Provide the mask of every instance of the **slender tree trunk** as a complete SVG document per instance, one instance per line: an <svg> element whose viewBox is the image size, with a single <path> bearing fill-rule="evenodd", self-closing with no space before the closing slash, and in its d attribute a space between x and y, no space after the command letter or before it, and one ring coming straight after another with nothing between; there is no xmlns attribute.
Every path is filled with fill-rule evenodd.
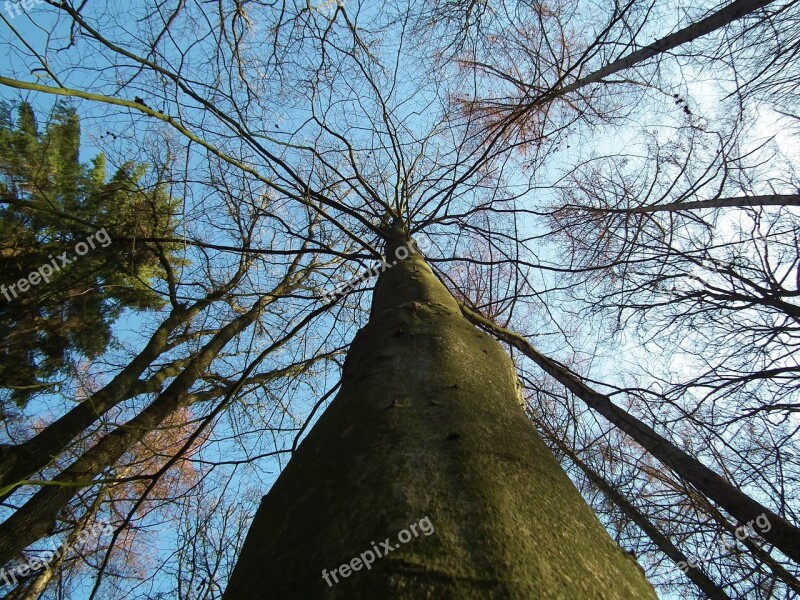
<svg viewBox="0 0 800 600"><path fill-rule="evenodd" d="M570 93L590 84L599 82L611 75L630 68L644 61L669 51L681 45L695 40L708 34L771 4L775 0L736 0L730 4L701 20L662 38L611 63L567 85L547 92L525 105L528 109L545 101Z"/></svg>
<svg viewBox="0 0 800 600"><path fill-rule="evenodd" d="M37 600L42 596L48 585L62 568L71 554L80 555L83 550L79 536L81 532L90 528L95 521L100 507L109 495L112 486L106 486L93 500L90 506L84 514L80 516L76 525L70 532L60 546L64 550L41 571L19 586L3 598L3 600ZM126 466L116 477L125 478L130 474L131 468Z"/></svg>
<svg viewBox="0 0 800 600"><path fill-rule="evenodd" d="M462 304L461 309L471 321L489 330L527 356L593 409L630 436L651 454L739 521L743 525L751 523L763 513L772 525L768 531L763 531L758 534L796 562L800 563L800 529L747 495L738 488L635 417L611 402L609 397L592 389L567 368L543 355L521 336L501 327L471 310Z"/></svg>
<svg viewBox="0 0 800 600"><path fill-rule="evenodd" d="M265 307L277 298L269 293L261 297L248 312L227 324L210 340L184 370L151 404L135 417L105 436L95 445L41 489L29 500L0 525L0 564L4 564L19 554L25 547L47 535L52 528L57 515L78 492L101 473L104 468L118 460L124 452L158 426L167 417L179 408L188 404L193 396L189 391L194 382L203 375L213 360L229 341L248 327L259 317Z"/></svg>
<svg viewBox="0 0 800 600"><path fill-rule="evenodd" d="M369 324L356 335L345 362L341 390L297 450L259 508L224 596L227 600L271 598L303 599L326 598L368 599L383 598L654 598L655 594L635 561L615 545L528 421L523 411L515 369L501 346L462 317L457 303L420 255L414 253L382 273L375 288ZM386 245L390 256L407 241L399 236ZM354 572L339 569L346 562Z"/></svg>
<svg viewBox="0 0 800 600"><path fill-rule="evenodd" d="M633 504L602 477L580 459L580 457L543 424L539 423L540 428L544 431L545 437L571 460L584 474L590 482L594 485L651 539L656 546L677 565L682 562L687 565L685 573L690 580L711 600L731 600L729 596L710 579L699 567L695 567L686 555L678 548L640 511Z"/></svg>
<svg viewBox="0 0 800 600"><path fill-rule="evenodd" d="M138 378L168 347L169 337L177 328L188 322L210 304L223 295L240 279L245 270L241 270L231 281L221 289L215 291L190 306L173 310L155 331L146 345L132 361L103 388L92 394L32 438L15 446L0 447L0 500L7 498L19 481L44 468L76 438L98 419L129 396L127 392L139 382Z"/></svg>
<svg viewBox="0 0 800 600"><path fill-rule="evenodd" d="M783 582L800 598L800 580L792 574L763 548L760 543L749 536L742 539L736 538L752 554L754 558L760 561L770 569L777 579ZM725 530L735 539L737 525L733 524L704 496L694 493L692 499L708 514Z"/></svg>
<svg viewBox="0 0 800 600"><path fill-rule="evenodd" d="M772 194L765 195L726 197L695 201L675 202L628 208L604 208L568 205L562 208L576 208L594 213L631 214L645 214L659 212L677 212L713 208L743 208L773 206L800 206L800 194Z"/></svg>

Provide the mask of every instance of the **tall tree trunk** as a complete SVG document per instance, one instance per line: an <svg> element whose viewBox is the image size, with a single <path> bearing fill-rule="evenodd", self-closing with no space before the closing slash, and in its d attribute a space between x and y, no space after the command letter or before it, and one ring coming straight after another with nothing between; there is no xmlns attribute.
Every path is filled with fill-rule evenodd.
<svg viewBox="0 0 800 600"><path fill-rule="evenodd" d="M259 507L224 596L228 600L270 598L552 598L655 598L654 592L633 559L615 545L524 415L514 366L500 345L462 317L457 303L420 255L414 253L382 273L375 288L369 323L356 335L345 362L341 390L305 439ZM400 234L386 244L390 256L408 242Z"/></svg>
<svg viewBox="0 0 800 600"><path fill-rule="evenodd" d="M48 585L65 564L69 555L74 553L80 555L82 549L80 545L82 541L78 535L83 531L91 531L92 525L97 524L96 520L99 509L110 493L111 486L106 486L93 500L88 508L78 519L76 525L69 533L59 547L59 551L52 562L48 563L41 571L31 576L28 581L21 581L19 586L4 596L2 600L38 600L44 593ZM130 475L131 468L126 466L116 477L124 478Z"/></svg>
<svg viewBox="0 0 800 600"><path fill-rule="evenodd" d="M704 36L771 4L775 0L735 0L728 5L702 19L637 50L617 59L611 63L564 86L556 86L519 105L515 110L515 117L519 117L526 111L589 85L600 82L604 79L619 72L633 67L640 63L665 53L675 48Z"/></svg>
<svg viewBox="0 0 800 600"><path fill-rule="evenodd" d="M559 363L543 355L521 336L501 327L461 304L461 311L474 323L491 331L506 342L519 350L610 422L629 435L652 455L739 521L740 525L751 523L762 514L770 521L770 529L759 534L784 554L800 564L800 529L747 495L727 480L659 434L655 430L612 402L609 396L599 393L588 386L575 374Z"/></svg>
<svg viewBox="0 0 800 600"><path fill-rule="evenodd" d="M659 212L677 212L713 208L725 208L729 207L740 208L771 206L800 206L800 194L773 194L769 195L763 195L728 197L723 197L706 200L678 202L642 206L631 208L602 208L582 206L576 207L587 212L598 213L627 214L643 214Z"/></svg>
<svg viewBox="0 0 800 600"><path fill-rule="evenodd" d="M731 524L729 519L713 504L703 495L695 492L691 495L693 500L700 508L704 512L709 515L719 524L720 528L728 532L732 538L736 538L750 553L756 559L760 561L770 569L777 579L783 582L800 598L800 580L792 574L763 548L756 540L749 536L742 539L735 536L737 528L736 524ZM682 490L685 491L685 485Z"/></svg>

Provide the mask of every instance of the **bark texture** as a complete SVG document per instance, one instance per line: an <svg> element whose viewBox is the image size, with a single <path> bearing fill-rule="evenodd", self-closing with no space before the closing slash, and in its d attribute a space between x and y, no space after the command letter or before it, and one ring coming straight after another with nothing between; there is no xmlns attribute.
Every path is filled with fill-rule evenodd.
<svg viewBox="0 0 800 600"><path fill-rule="evenodd" d="M533 428L519 404L515 368L501 346L462 317L457 302L433 274L423 257L413 254L381 274L375 290L369 323L355 337L345 362L342 387L261 503L224 596L225 600L272 598L418 599L423 598L656 598L637 563L613 542ZM335 584L330 572L385 541L396 549L346 577L338 571ZM400 544L397 534L427 517L434 531ZM403 240L388 243L389 257ZM332 586L322 578L326 569Z"/></svg>

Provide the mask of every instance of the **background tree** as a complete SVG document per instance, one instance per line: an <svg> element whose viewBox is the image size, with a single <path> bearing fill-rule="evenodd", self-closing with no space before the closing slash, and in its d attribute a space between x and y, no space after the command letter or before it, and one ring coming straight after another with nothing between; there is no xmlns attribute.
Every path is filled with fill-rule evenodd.
<svg viewBox="0 0 800 600"><path fill-rule="evenodd" d="M9 391L9 397L20 405L33 395L59 385L56 376L82 357L92 359L102 354L111 340L111 325L125 309L142 310L160 307L161 299L151 290L152 279L163 273L163 265L174 260L170 248L151 245L140 238L173 236L176 203L165 194L163 183L145 181L145 165L124 164L107 180L105 155L99 153L88 166L79 161L80 127L76 111L63 101L56 104L41 134L31 104L20 103L16 125L11 122L11 106L5 105L0 113L0 174L3 186L0 204L0 230L3 239L0 254L4 288L0 318L0 385ZM42 284L23 290L15 285L33 272ZM76 255L76 244L83 244L100 229L103 233L96 241L93 236L85 256ZM63 253L70 265L56 258ZM43 264L50 268L39 273Z"/></svg>

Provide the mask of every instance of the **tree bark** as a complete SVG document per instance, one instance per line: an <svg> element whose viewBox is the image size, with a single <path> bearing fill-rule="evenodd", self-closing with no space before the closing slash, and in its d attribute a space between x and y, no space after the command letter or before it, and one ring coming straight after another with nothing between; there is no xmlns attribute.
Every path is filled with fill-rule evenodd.
<svg viewBox="0 0 800 600"><path fill-rule="evenodd" d="M413 253L381 274L375 288L369 322L356 336L347 355L339 393L319 419L262 502L253 522L224 596L227 600L270 598L367 598L656 598L637 563L613 542L524 415L515 368L501 346L462 317L457 303L419 254ZM429 525L430 532L404 541L417 523ZM389 256L408 241L397 236L386 243ZM355 571L346 576L338 567L346 562ZM383 541L395 548L389 553Z"/></svg>
<svg viewBox="0 0 800 600"><path fill-rule="evenodd" d="M758 534L796 562L800 563L800 530L785 519L751 498L724 478L659 434L652 428L611 402L609 397L592 389L566 367L543 355L521 336L499 326L478 314L462 304L461 309L471 321L489 330L527 356L593 409L630 436L653 456L725 510L743 525L764 514L771 524L769 531L763 531Z"/></svg>

